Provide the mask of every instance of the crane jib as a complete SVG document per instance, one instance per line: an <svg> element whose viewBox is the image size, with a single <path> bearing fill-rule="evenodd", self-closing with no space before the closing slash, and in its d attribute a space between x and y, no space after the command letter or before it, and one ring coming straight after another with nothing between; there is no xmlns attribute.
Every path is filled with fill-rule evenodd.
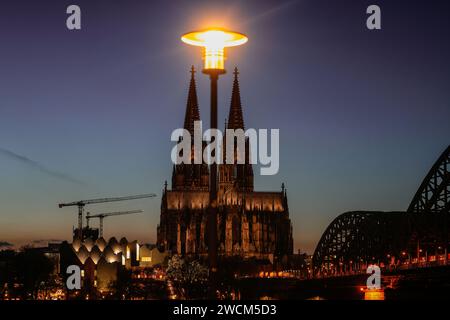
<svg viewBox="0 0 450 320"><path fill-rule="evenodd" d="M82 231L83 227L82 223L83 213L85 205L89 204L93 204L111 202L131 200L147 198L156 197L156 194L141 194L143 195L138 195L122 197L109 198L105 198L86 200L77 201L68 203L64 203L58 204L59 208L70 206L78 206L78 235L82 240ZM101 220L104 218L100 216ZM136 211L132 213L137 213Z"/></svg>
<svg viewBox="0 0 450 320"><path fill-rule="evenodd" d="M145 198L156 197L156 194L145 194L141 195L138 195L122 197L106 198L93 199L89 200L84 200L67 203L58 204L60 208L68 206L84 206L87 204L91 204L102 203L111 202L122 201L140 199Z"/></svg>

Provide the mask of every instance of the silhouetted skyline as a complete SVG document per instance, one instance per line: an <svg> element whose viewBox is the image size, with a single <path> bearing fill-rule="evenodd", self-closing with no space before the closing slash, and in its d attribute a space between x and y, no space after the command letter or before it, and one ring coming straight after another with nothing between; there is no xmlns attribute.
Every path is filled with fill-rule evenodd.
<svg viewBox="0 0 450 320"><path fill-rule="evenodd" d="M342 212L352 210L405 210L430 167L449 143L450 93L449 3L445 1L376 1L382 11L382 30L370 31L365 28L367 1L174 1L75 1L82 9L82 31L68 31L65 24L68 1L18 1L1 5L0 16L0 202L0 243L19 245L38 239L70 239L77 218L75 208L58 209L57 204L61 202L155 192L159 198L87 207L92 212L144 209L144 214L127 218L117 217L107 222L104 236L124 236L144 242L156 242L161 190L172 169L170 132L182 126L191 66L201 67L200 52L181 43L180 37L183 32L213 25L237 30L249 36L248 45L228 50L227 74L219 80L219 122L221 126L229 108L233 66L239 66L242 104L246 127L280 129L281 149L279 174L272 177L255 175L255 187L259 190L281 190L281 181L286 184L293 227L295 248L312 252L326 226ZM205 125L209 125L209 86L207 77L197 72L200 113Z"/></svg>

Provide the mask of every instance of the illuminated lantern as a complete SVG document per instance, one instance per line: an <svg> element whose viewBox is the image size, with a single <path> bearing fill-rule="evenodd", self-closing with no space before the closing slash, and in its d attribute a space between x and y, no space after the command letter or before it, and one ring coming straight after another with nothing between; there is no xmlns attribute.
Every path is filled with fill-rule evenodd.
<svg viewBox="0 0 450 320"><path fill-rule="evenodd" d="M225 58L225 48L228 47L238 46L244 44L248 41L247 37L241 33L214 28L200 31L191 32L183 35L181 39L184 42L191 45L203 47L204 73L208 73L212 72L219 73L225 73L225 68L224 64Z"/></svg>

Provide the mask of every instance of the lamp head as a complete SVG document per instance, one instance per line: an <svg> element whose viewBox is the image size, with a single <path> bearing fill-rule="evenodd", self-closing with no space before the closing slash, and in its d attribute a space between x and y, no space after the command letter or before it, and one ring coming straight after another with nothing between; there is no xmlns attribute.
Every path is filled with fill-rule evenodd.
<svg viewBox="0 0 450 320"><path fill-rule="evenodd" d="M203 47L204 73L225 73L224 63L225 57L225 48L228 47L238 46L246 43L248 39L245 35L240 33L217 28L191 32L183 35L181 38L182 41L190 45Z"/></svg>

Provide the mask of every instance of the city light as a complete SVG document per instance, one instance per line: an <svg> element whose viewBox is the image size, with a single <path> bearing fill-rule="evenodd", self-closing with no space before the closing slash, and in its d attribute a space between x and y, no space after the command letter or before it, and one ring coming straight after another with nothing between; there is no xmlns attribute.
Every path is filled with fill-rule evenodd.
<svg viewBox="0 0 450 320"><path fill-rule="evenodd" d="M93 5L32 6L33 19L29 19L24 6L7 5L8 21L21 21L10 26L4 47L6 103L8 109L0 154L7 180L2 179L2 210L0 222L0 306L13 303L16 312L30 307L32 300L72 300L92 304L98 300L153 300L144 304L146 317L160 318L156 312L163 308L163 318L261 317L308 316L300 300L412 300L415 306L401 309L403 314L423 309L432 314L439 308L427 308L419 301L450 300L450 155L447 96L438 91L448 83L448 52L442 40L450 35L445 7L433 3L422 16L424 6L391 6L358 4L353 8L329 1L325 4L234 2L220 0L209 3L142 2L135 7L113 5L118 14L111 16ZM128 208L127 201L153 198L157 204L139 203L150 210L140 220L128 215L103 228L104 218L144 212ZM366 317L378 306L362 313L343 305L344 310L332 309L335 315ZM404 23L418 17L422 32L410 32ZM87 310L72 308L64 311L89 317ZM263 181L261 176L279 174L280 182L273 188L276 178ZM106 302L98 304L103 312L118 309ZM245 43L249 50L237 60L234 56ZM64 316L57 309L43 314ZM316 318L324 307L320 304L313 313ZM22 308L16 300L28 300ZM293 312L284 308L293 303Z"/></svg>

